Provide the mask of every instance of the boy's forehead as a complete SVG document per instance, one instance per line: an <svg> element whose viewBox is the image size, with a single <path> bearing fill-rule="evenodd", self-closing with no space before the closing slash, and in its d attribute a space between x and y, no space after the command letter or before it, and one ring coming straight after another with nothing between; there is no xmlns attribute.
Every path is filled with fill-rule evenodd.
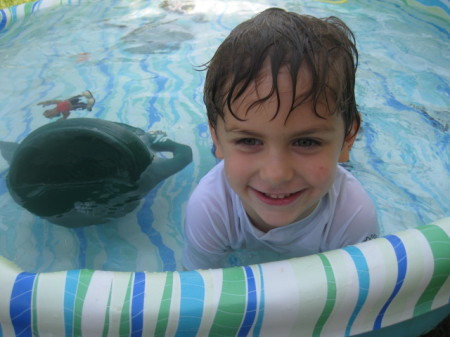
<svg viewBox="0 0 450 337"><path fill-rule="evenodd" d="M318 107L318 111L314 111L312 100L306 103L298 106L292 110L288 109L280 109L279 113L275 116L275 109L273 104L267 104L268 102L263 103L251 109L245 114L240 111L236 118L230 112L224 113L224 118L219 120L217 125L218 129L227 132L238 132L262 136L263 135L276 134L283 130L282 133L288 136L303 134L333 133L337 130L344 132L344 122L341 115L331 114L323 104Z"/></svg>
<svg viewBox="0 0 450 337"><path fill-rule="evenodd" d="M239 116L246 115L249 110L256 109L260 109L262 104L267 103L277 103L280 99L280 109L287 107L291 107L292 103L297 104L308 98L312 86L310 73L305 67L301 67L297 74L295 96L293 90L293 82L289 67L285 65L281 67L276 75L276 89L272 74L272 70L269 63L265 63L254 80L250 82L244 92L238 97L232 97L232 102L231 106L235 114ZM233 94L235 94L240 91L239 85ZM225 113L230 114L227 106L225 106ZM258 103L263 100L263 103Z"/></svg>

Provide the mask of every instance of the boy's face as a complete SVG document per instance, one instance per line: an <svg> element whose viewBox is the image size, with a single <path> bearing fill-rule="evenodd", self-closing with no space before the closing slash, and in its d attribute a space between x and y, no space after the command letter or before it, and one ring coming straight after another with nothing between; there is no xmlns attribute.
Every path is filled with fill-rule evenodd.
<svg viewBox="0 0 450 337"><path fill-rule="evenodd" d="M262 72L257 85L251 85L239 99L233 102L232 107L237 116L246 120L240 121L233 117L226 107L224 121L219 117L215 131L211 126L211 133L217 149L217 156L224 159L226 175L231 186L239 196L249 217L257 228L265 232L271 229L284 226L306 217L314 210L320 200L328 191L334 180L339 156L344 143L351 140L344 140L344 123L341 116L336 114L330 115L325 104L318 104L316 108L319 114L325 118L318 117L314 112L314 104L308 101L295 108L286 121L293 95L290 76L286 68L282 68L278 75L279 94L281 99L279 114L272 120L277 107L276 95L261 104L254 106L246 113L249 106L258 99L265 96L270 91L272 84L270 72L266 67ZM309 75L304 71L300 71L295 97L300 100L310 87Z"/></svg>

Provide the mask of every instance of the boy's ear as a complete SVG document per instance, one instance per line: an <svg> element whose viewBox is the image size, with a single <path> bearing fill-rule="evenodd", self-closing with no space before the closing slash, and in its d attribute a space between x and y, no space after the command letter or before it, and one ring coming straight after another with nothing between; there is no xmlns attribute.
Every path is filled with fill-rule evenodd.
<svg viewBox="0 0 450 337"><path fill-rule="evenodd" d="M223 159L224 158L222 148L218 140L215 128L210 124L209 123L209 128L210 132L215 148L215 153L216 158L221 159Z"/></svg>
<svg viewBox="0 0 450 337"><path fill-rule="evenodd" d="M358 125L354 124L350 133L346 137L344 140L343 146L342 146L338 161L339 162L348 162L350 159L350 151L356 138L357 134L357 126Z"/></svg>

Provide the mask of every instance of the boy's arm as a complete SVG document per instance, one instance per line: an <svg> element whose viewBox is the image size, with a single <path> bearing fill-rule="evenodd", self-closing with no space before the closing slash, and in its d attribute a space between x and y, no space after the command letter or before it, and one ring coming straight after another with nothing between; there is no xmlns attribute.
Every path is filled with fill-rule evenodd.
<svg viewBox="0 0 450 337"><path fill-rule="evenodd" d="M339 224L339 226L333 226L329 233L330 247L332 249L338 248L370 240L379 237L380 232L375 205L359 181L354 176L347 176L346 180L341 189L337 202L334 219L333 222Z"/></svg>
<svg viewBox="0 0 450 337"><path fill-rule="evenodd" d="M213 254L203 251L199 250L191 241L185 242L183 249L183 266L184 270L206 269L219 268L223 267L223 261L226 256L226 253L222 254Z"/></svg>
<svg viewBox="0 0 450 337"><path fill-rule="evenodd" d="M185 238L183 252L183 265L187 270L217 268L223 267L223 262L225 258L230 250L230 228L232 225L232 221L227 214L229 210L227 206L226 198L223 197L225 192L221 188L220 183L215 175L211 176L207 175L206 178L201 181L192 194L187 205L185 219L184 234Z"/></svg>
<svg viewBox="0 0 450 337"><path fill-rule="evenodd" d="M348 219L346 225L347 229L345 235L342 236L341 241L337 246L343 247L354 244L371 240L379 237L379 224L378 224L376 211L372 201L366 200L355 205L354 211L351 218Z"/></svg>
<svg viewBox="0 0 450 337"><path fill-rule="evenodd" d="M221 219L214 216L214 212L209 209L210 205L197 199L194 194L189 201L186 209L185 226L184 230L185 238L183 250L183 265L186 270L218 268L222 267L222 263L228 252L222 240L223 236L220 230L216 227L220 225Z"/></svg>

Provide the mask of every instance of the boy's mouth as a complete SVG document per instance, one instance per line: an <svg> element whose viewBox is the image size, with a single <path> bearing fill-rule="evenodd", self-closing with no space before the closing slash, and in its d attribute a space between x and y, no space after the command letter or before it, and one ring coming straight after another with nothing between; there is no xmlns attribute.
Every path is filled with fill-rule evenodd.
<svg viewBox="0 0 450 337"><path fill-rule="evenodd" d="M271 194L263 193L266 197L274 199L284 199L289 197L295 194L296 193L279 194Z"/></svg>
<svg viewBox="0 0 450 337"><path fill-rule="evenodd" d="M291 193L267 193L259 191L260 190L253 189L253 190L258 198L263 202L269 205L279 205L277 206L285 205L289 204L295 200L301 195L303 191L299 191Z"/></svg>

